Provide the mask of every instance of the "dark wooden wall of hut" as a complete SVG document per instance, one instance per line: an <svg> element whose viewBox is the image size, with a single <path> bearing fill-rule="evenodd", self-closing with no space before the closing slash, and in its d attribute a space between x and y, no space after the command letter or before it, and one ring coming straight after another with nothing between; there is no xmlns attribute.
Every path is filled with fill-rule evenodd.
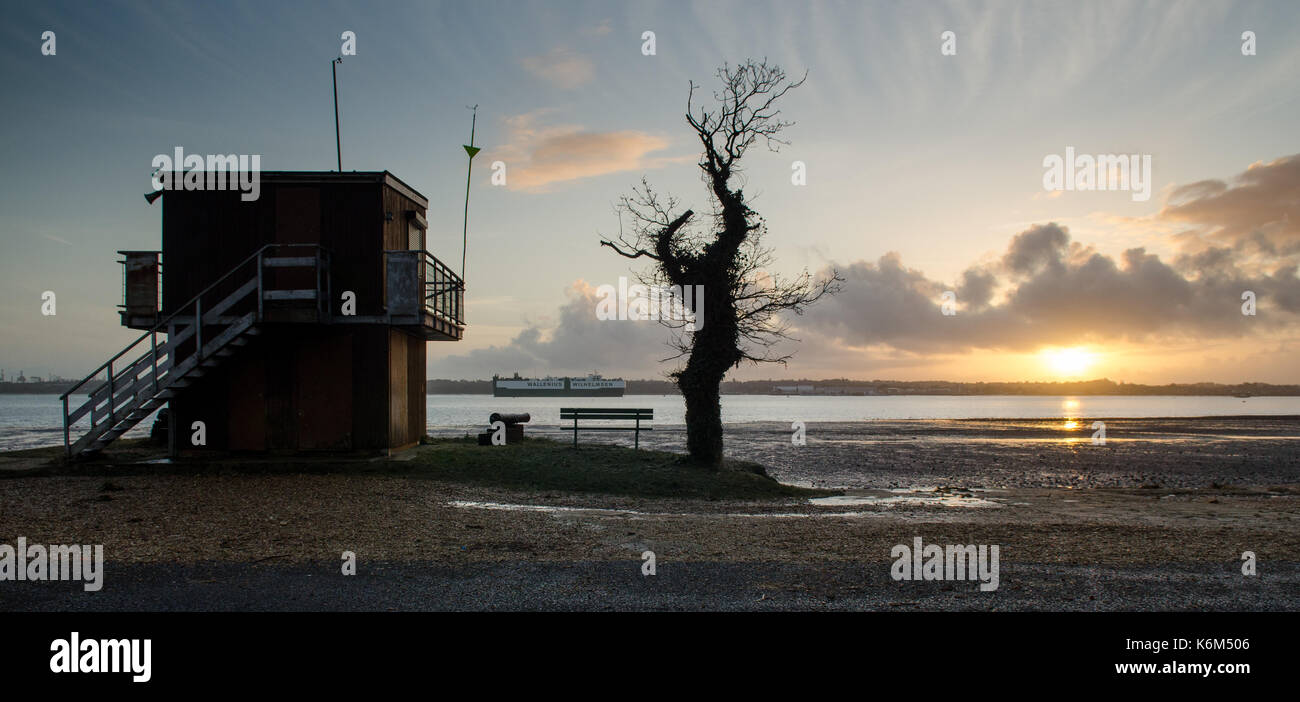
<svg viewBox="0 0 1300 702"><path fill-rule="evenodd" d="M256 451L267 450L337 450L397 448L416 444L425 432L425 341L401 331L369 326L309 330L296 325L273 328L254 344L211 372L171 403L182 431L180 449L189 451L192 421L205 422L208 450Z"/></svg>
<svg viewBox="0 0 1300 702"><path fill-rule="evenodd" d="M388 333L389 361L387 384L389 388L388 437L391 447L408 446L417 443L426 431L426 342L420 338L391 328ZM383 238L385 250L408 250L412 216L417 212L422 218L426 213L426 207L393 188L385 187L383 193L384 210L386 214ZM422 235L420 245L421 250L428 250Z"/></svg>
<svg viewBox="0 0 1300 702"><path fill-rule="evenodd" d="M356 293L358 315L375 315L383 312L382 268L384 247L388 242L390 228L384 221L384 191L393 192L379 183L279 183L264 181L258 201L243 202L236 191L168 191L163 198L163 315L170 314L264 245L317 243L331 252L332 271L330 308L337 312L343 290ZM267 283L284 288L312 287L314 283L309 270L273 270ZM232 281L221 289L233 290L240 284ZM292 255L287 248L277 255Z"/></svg>
<svg viewBox="0 0 1300 702"><path fill-rule="evenodd" d="M416 443L425 433L426 407L425 361L426 344L424 340L397 330L389 330L390 363L388 371L389 403L389 416L388 439L391 446L406 446Z"/></svg>
<svg viewBox="0 0 1300 702"><path fill-rule="evenodd" d="M425 340L382 324L265 324L262 335L171 402L180 451L347 450L396 448L416 444L425 432ZM337 314L343 291L355 292L358 316L384 314L383 250L408 248L408 212L426 213L424 205L380 182L315 182L263 180L259 201L243 202L234 191L169 191L164 197L163 309L166 316L266 243L319 243L331 252L331 310ZM309 271L268 270L268 284L283 288L311 288L315 282ZM199 450L189 445L194 420L206 423L207 445ZM232 290L257 272L251 265L220 289Z"/></svg>

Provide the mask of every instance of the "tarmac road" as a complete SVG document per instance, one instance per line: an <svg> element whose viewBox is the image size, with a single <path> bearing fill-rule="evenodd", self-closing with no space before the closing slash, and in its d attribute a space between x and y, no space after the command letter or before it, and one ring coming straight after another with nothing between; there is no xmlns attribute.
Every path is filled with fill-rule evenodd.
<svg viewBox="0 0 1300 702"><path fill-rule="evenodd" d="M1120 568L1001 563L999 589L980 593L977 581L895 581L889 576L889 563L815 565L712 562L658 562L655 576L642 576L640 561L558 563L514 561L449 565L429 562L359 563L356 576L342 576L337 562L301 563L106 564L103 590L84 593L80 583L0 581L0 611L775 611L944 610L1163 611L1300 611L1300 563L1260 563L1258 576L1243 576L1235 563Z"/></svg>

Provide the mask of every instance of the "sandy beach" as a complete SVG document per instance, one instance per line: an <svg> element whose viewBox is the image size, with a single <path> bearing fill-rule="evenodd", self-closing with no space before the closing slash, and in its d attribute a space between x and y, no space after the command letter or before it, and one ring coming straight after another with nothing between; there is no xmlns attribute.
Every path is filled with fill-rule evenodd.
<svg viewBox="0 0 1300 702"><path fill-rule="evenodd" d="M1105 447L1052 435L1052 427L1033 423L1009 428L977 422L890 423L863 439L861 427L810 427L807 447L790 447L788 434L773 427L729 427L729 454L761 462L785 482L836 487L837 496L767 500L703 500L521 490L443 481L422 467L429 446L370 461L371 471L318 468L245 471L151 464L79 467L43 475L25 474L35 460L8 454L0 464L0 533L8 540L105 544L109 587L93 598L65 586L0 588L0 607L13 610L136 607L144 609L336 608L353 609L576 609L604 607L581 593L597 588L623 609L880 608L903 606L925 609L1300 609L1300 468L1297 459L1298 418L1117 421ZM999 544L1003 586L983 594L967 583L896 582L888 576L892 547L919 536L935 544ZM339 578L340 553L356 552L363 586ZM644 551L653 551L661 569L652 579L639 573ZM1239 567L1244 550L1258 555L1258 576L1243 576ZM589 582L566 599L554 587L561 582ZM489 581L511 593L469 594ZM655 432L653 444L671 445L673 432ZM265 580L298 593L289 604L280 586L250 586ZM647 593L649 579L675 594ZM364 593L344 601L340 591Z"/></svg>

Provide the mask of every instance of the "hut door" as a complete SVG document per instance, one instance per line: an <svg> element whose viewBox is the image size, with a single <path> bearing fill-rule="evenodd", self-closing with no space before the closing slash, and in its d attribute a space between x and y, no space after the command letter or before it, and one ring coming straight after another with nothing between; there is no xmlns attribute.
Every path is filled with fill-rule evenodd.
<svg viewBox="0 0 1300 702"><path fill-rule="evenodd" d="M278 190L276 202L276 224L274 244L320 244L321 221L320 191L316 188L304 187L285 187ZM269 283L276 289L310 289L315 287L315 272L309 269L297 268L272 269ZM308 247L282 246L271 255L289 257L314 255L315 250Z"/></svg>

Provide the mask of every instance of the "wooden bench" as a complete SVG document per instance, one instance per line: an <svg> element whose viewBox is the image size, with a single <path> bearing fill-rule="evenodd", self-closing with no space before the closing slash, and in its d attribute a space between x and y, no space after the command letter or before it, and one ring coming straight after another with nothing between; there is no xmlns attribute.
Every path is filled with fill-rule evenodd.
<svg viewBox="0 0 1300 702"><path fill-rule="evenodd" d="M653 419L653 409L609 408L561 408L561 420L573 420L574 448L578 447L579 420L635 420L635 425L631 427L625 426L611 427L607 426L583 427L589 431L635 431L634 448L639 448L639 431L653 431L652 427L641 427L641 420L649 421Z"/></svg>

